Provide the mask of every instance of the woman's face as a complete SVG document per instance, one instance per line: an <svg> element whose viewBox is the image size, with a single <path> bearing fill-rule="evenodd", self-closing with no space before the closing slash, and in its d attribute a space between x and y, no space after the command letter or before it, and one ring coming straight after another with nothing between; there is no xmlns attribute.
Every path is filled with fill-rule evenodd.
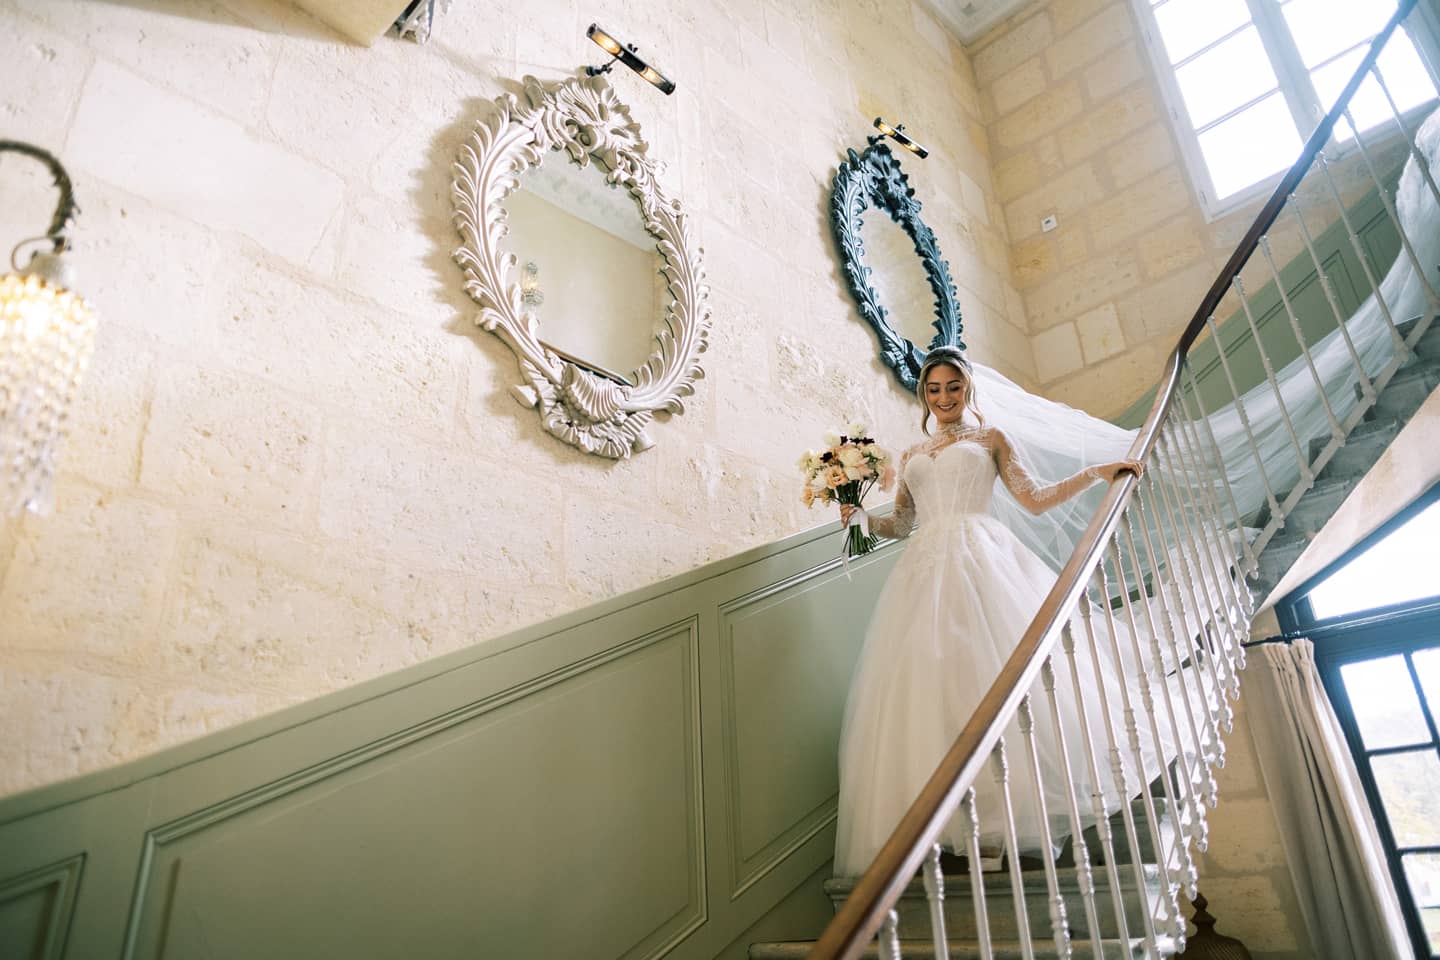
<svg viewBox="0 0 1440 960"><path fill-rule="evenodd" d="M955 366L948 364L938 364L928 372L925 384L925 398L930 411L942 426L959 422L964 414L964 401L967 384L966 374Z"/></svg>

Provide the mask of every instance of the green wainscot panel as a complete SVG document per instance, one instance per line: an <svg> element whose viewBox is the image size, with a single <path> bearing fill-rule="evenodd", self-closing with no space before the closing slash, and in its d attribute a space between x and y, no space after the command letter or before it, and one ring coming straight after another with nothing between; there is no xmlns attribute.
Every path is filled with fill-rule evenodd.
<svg viewBox="0 0 1440 960"><path fill-rule="evenodd" d="M841 571L838 526L832 524L607 602L109 770L0 800L0 960L80 958L598 958L707 960L736 950L746 931L783 923L792 937L816 936L824 920L822 883L833 852L838 730L849 681L874 599L900 547L891 545Z"/></svg>

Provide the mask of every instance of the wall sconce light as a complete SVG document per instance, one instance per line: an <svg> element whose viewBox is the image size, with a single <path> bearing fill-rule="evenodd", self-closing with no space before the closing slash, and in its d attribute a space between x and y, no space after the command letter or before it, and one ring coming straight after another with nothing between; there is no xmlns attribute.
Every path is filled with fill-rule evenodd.
<svg viewBox="0 0 1440 960"><path fill-rule="evenodd" d="M0 152L14 152L37 159L47 167L61 196L45 235L20 241L11 253L12 272L0 276L0 515L15 515L26 509L39 514L48 510L58 451L65 433L67 416L93 348L97 319L90 304L73 291L74 270L61 256L70 247L66 232L78 212L68 175L55 156L35 146L18 141L0 140ZM34 251L24 267L19 264L20 249L37 242L50 244L50 251Z"/></svg>
<svg viewBox="0 0 1440 960"><path fill-rule="evenodd" d="M928 156L928 150L904 134L904 125L902 124L892 127L877 116L874 122L874 126L884 137L888 137L894 140L906 149L923 159Z"/></svg>
<svg viewBox="0 0 1440 960"><path fill-rule="evenodd" d="M540 286L538 277L539 269L537 264L533 261L527 261L521 268L520 288L522 302L531 307L537 307L543 304L545 298Z"/></svg>
<svg viewBox="0 0 1440 960"><path fill-rule="evenodd" d="M637 55L638 47L633 44L623 45L607 31L592 22L585 33L594 42L612 56L612 60L601 66L586 66L586 75L596 76L610 71L617 60L631 69L667 95L672 94L676 87L675 83L663 75Z"/></svg>

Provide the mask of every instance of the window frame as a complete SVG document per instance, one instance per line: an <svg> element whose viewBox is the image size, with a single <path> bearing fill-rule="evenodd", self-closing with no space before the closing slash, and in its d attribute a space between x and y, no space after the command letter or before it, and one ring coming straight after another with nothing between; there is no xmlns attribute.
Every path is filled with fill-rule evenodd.
<svg viewBox="0 0 1440 960"><path fill-rule="evenodd" d="M1423 510L1440 500L1440 484L1436 484L1403 510L1277 603L1276 611L1283 633L1277 640L1305 637L1314 643L1317 668L1343 732L1380 838L1386 863L1399 897L1402 914L1417 957L1436 959L1440 952L1432 948L1404 869L1403 858L1406 853L1440 853L1440 845L1399 847L1380 794L1370 758L1432 748L1440 758L1440 705L1428 703L1411 659L1415 652L1440 647L1440 596L1340 615L1323 620L1314 619L1307 593L1331 574L1361 554ZM1403 655L1429 734L1429 741L1394 747L1366 747L1340 670L1346 665L1391 656Z"/></svg>
<svg viewBox="0 0 1440 960"><path fill-rule="evenodd" d="M1181 152L1193 193L1207 222L1215 221L1269 196L1287 171L1282 170L1219 200L1179 87L1174 66L1170 64L1150 0L1131 0L1144 47L1161 92L1164 109ZM1289 108L1302 144L1311 136L1323 118L1319 100L1300 52L1283 20L1279 0L1244 0L1278 81L1278 91ZM1427 0L1420 0L1403 23L1436 87L1440 91L1440 17ZM1332 160L1347 155L1356 148L1354 140L1346 142L1332 135L1325 148ZM1399 135L1388 123L1383 133L1367 137L1366 143L1383 143ZM1410 126L1435 100L1405 113ZM1234 34L1212 42L1192 56L1197 56Z"/></svg>

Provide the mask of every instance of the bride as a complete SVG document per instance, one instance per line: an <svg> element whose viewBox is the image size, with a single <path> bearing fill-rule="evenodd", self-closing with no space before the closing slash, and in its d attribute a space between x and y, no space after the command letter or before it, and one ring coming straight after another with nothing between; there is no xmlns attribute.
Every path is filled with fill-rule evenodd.
<svg viewBox="0 0 1440 960"><path fill-rule="evenodd" d="M997 477L1022 506L1037 515L1076 496L1098 480L1112 481L1123 472L1143 473L1143 463L1127 459L1092 466L1058 483L1043 485L1031 476L1005 432L987 424L975 403L974 372L960 349L941 346L927 354L916 389L923 409L921 427L930 439L904 452L894 510L889 517L870 519L858 507L841 507L845 523L867 523L871 532L893 538L911 537L878 599L848 697L840 743L840 789L835 869L838 876L857 876L868 867L991 686L1053 584L1055 575L1008 527L987 513ZM987 774L974 783L985 867L996 867L1004 846L999 788ZM1024 765L1012 759L1010 789L1021 853L1040 853L1040 827ZM1046 806L1052 813L1066 810L1057 745L1044 737L1036 739L1044 769L1058 772L1046 778ZM941 844L960 854L966 849L958 814L941 835ZM1072 708L1062 707L1062 721L1077 740L1079 721ZM1036 730L1054 729L1048 709L1037 703ZM1119 806L1118 791L1103 783L1108 808ZM1061 842L1071 829L1064 820L1054 822L1054 835ZM1102 652L1102 671L1113 677L1118 673ZM1077 796L1093 789L1089 782L1075 783Z"/></svg>

